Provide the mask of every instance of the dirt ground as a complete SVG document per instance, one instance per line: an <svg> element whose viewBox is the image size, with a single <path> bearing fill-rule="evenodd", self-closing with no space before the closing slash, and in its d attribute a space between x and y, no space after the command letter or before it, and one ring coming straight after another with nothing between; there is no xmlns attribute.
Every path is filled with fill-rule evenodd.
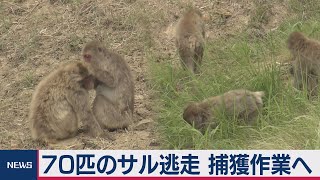
<svg viewBox="0 0 320 180"><path fill-rule="evenodd" d="M250 25L252 18L255 14L255 4L249 0L234 1L230 0L163 1L141 0L46 0L39 1L32 0L9 0L0 2L0 136L0 149L50 149L54 148L67 149L158 149L162 147L156 132L156 114L152 106L152 101L157 100L152 95L152 91L148 74L147 54L151 52L161 61L165 61L169 57L174 57L179 62L174 45L173 36L175 23L187 4L198 7L207 18L206 26L207 34L207 41L212 41L219 38L226 38L244 30ZM33 90L40 80L60 64L67 61L80 61L80 52L84 44L93 39L98 39L102 41L110 48L121 54L131 67L135 82L135 104L134 123L127 131L121 130L111 133L117 139L113 141L98 138L90 139L80 136L73 140L57 147L46 147L32 141L28 124L28 110ZM261 26L254 26L254 30L260 32L276 29L279 22L286 14L286 1L278 1L282 3L270 6L268 11L270 15L267 21ZM93 97L95 92L91 92Z"/></svg>

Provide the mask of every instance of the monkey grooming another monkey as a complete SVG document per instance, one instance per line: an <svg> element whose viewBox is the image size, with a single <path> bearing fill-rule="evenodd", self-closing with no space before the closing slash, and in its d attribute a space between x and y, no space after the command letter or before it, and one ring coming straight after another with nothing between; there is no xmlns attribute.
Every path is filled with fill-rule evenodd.
<svg viewBox="0 0 320 180"><path fill-rule="evenodd" d="M199 67L202 61L204 48L205 30L204 23L202 15L199 10L193 9L189 9L179 20L176 27L176 33L175 38L176 46L178 50L183 68L189 70L193 73L199 73Z"/></svg>
<svg viewBox="0 0 320 180"><path fill-rule="evenodd" d="M98 80L98 84L96 88L96 97L93 104L93 112L95 116L101 127L109 130L113 130L126 128L132 123L134 104L134 85L131 73L129 68L127 64L123 58L119 55L106 48L98 41L92 41L85 45L82 52L83 58L92 70L93 74Z"/></svg>
<svg viewBox="0 0 320 180"><path fill-rule="evenodd" d="M48 143L57 143L58 141L73 137L77 134L79 126L79 121L82 121L89 134L93 136L98 136L102 135L103 131L93 115L90 107L88 90L92 89L94 85L93 77L89 75L88 69L81 62L64 64L44 78L38 85L36 88L32 98L29 117L31 131L33 139Z"/></svg>
<svg viewBox="0 0 320 180"><path fill-rule="evenodd" d="M289 35L288 41L287 39L288 48L290 51L293 59L292 63L292 67L290 68L290 72L294 78L293 84L295 88L301 90L306 89L308 93L308 96L318 96L318 89L320 65L320 42L305 37L302 33L298 32L294 32Z"/></svg>
<svg viewBox="0 0 320 180"><path fill-rule="evenodd" d="M220 111L224 112L228 116L234 116L239 119L243 119L250 123L254 121L257 117L262 108L263 104L262 98L264 95L263 91L252 92L244 89L237 90L232 90L227 92L222 95L216 96L206 99L201 102L195 103L190 103L184 111L183 115L183 119L191 125L194 124L195 128L199 130L204 133L208 127L213 128L216 126L216 121L217 116Z"/></svg>

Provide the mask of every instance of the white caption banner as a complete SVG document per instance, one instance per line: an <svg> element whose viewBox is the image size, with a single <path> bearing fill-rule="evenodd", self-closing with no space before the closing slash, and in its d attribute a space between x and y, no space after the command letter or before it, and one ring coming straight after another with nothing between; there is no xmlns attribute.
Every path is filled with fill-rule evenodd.
<svg viewBox="0 0 320 180"><path fill-rule="evenodd" d="M60 177L91 176L95 177L102 176L203 176L300 176L320 176L320 150L220 150L39 150L39 176L42 177Z"/></svg>

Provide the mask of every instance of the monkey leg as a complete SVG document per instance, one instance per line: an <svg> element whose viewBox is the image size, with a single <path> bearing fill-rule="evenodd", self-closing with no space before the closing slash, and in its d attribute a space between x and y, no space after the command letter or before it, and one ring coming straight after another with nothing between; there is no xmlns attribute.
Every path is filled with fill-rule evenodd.
<svg viewBox="0 0 320 180"><path fill-rule="evenodd" d="M61 142L67 140L74 138L77 134L77 132L73 132L69 131L71 132L66 133L68 132L50 132L45 135L44 136L43 138L39 139L37 139L41 142L43 142L47 144L56 144Z"/></svg>
<svg viewBox="0 0 320 180"><path fill-rule="evenodd" d="M132 121L132 117L129 112L121 112L118 107L109 100L102 95L97 95L94 101L93 106L93 112L97 120L102 128L105 128L109 130L122 129L126 128L130 125Z"/></svg>
<svg viewBox="0 0 320 180"><path fill-rule="evenodd" d="M198 59L195 59L194 64L194 72L195 74L199 74L200 73L200 69L202 58L198 57L195 57Z"/></svg>
<svg viewBox="0 0 320 180"><path fill-rule="evenodd" d="M90 136L94 137L103 136L104 133L99 123L96 119L92 112L93 111L88 111L82 120L84 124L84 133L89 135Z"/></svg>
<svg viewBox="0 0 320 180"><path fill-rule="evenodd" d="M318 94L318 77L315 75L309 75L308 77L307 84L308 96L317 96Z"/></svg>
<svg viewBox="0 0 320 180"><path fill-rule="evenodd" d="M91 136L95 137L100 136L104 133L103 131L92 112L89 101L89 97L87 93L85 92L79 92L75 93L71 92L70 93L67 97L68 101L72 106L74 112L77 117L77 121L79 121L83 122L84 128L90 136ZM78 129L78 128L79 127L75 128Z"/></svg>
<svg viewBox="0 0 320 180"><path fill-rule="evenodd" d="M202 63L203 55L204 48L203 47L204 45L202 43L198 42L195 48L194 63L194 71L196 74L200 73L200 67Z"/></svg>
<svg viewBox="0 0 320 180"><path fill-rule="evenodd" d="M65 118L62 118L61 114L56 114L52 116L46 121L44 121L40 123L36 123L34 126L35 129L33 130L32 135L33 139L46 143L51 143L53 144L60 141L64 139L67 139L73 137L77 135L77 119L72 113L65 115ZM41 118L43 117L38 117Z"/></svg>
<svg viewBox="0 0 320 180"><path fill-rule="evenodd" d="M184 69L185 70L191 71L193 73L195 73L196 65L196 64L193 58L189 57L187 58L182 61L181 62Z"/></svg>
<svg viewBox="0 0 320 180"><path fill-rule="evenodd" d="M184 40L185 41L179 41L178 44L178 51L180 56L181 64L184 70L188 70L194 73L195 66L194 55L193 51L188 45L188 41Z"/></svg>

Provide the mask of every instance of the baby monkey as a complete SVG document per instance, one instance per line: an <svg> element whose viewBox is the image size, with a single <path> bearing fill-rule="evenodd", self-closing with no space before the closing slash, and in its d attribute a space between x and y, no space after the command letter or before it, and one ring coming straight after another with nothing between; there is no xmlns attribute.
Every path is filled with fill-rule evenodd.
<svg viewBox="0 0 320 180"><path fill-rule="evenodd" d="M90 75L88 70L82 62L73 62L61 66L43 79L36 88L32 98L29 117L31 131L33 139L52 144L57 143L58 141L73 137L78 134L79 125L79 121L83 122L85 131L86 131L93 136L99 136L103 134L103 131L94 117L90 107L88 90L93 89L94 85L94 78Z"/></svg>
<svg viewBox="0 0 320 180"><path fill-rule="evenodd" d="M196 9L189 9L179 20L176 27L176 36L175 34L176 42L176 46L178 50L181 59L181 63L184 68L189 70L193 73L199 73L199 67L202 61L204 48L205 30L204 23L202 15L200 11Z"/></svg>
<svg viewBox="0 0 320 180"><path fill-rule="evenodd" d="M232 90L227 92L222 95L216 96L206 99L201 102L195 103L190 103L184 111L183 115L183 119L191 125L194 125L195 128L204 133L208 127L213 129L216 125L216 119L221 112L228 116L235 117L238 119L242 119L250 123L254 121L257 117L263 106L262 96L264 98L264 92L262 91L252 92L247 90L241 89L236 90Z"/></svg>

